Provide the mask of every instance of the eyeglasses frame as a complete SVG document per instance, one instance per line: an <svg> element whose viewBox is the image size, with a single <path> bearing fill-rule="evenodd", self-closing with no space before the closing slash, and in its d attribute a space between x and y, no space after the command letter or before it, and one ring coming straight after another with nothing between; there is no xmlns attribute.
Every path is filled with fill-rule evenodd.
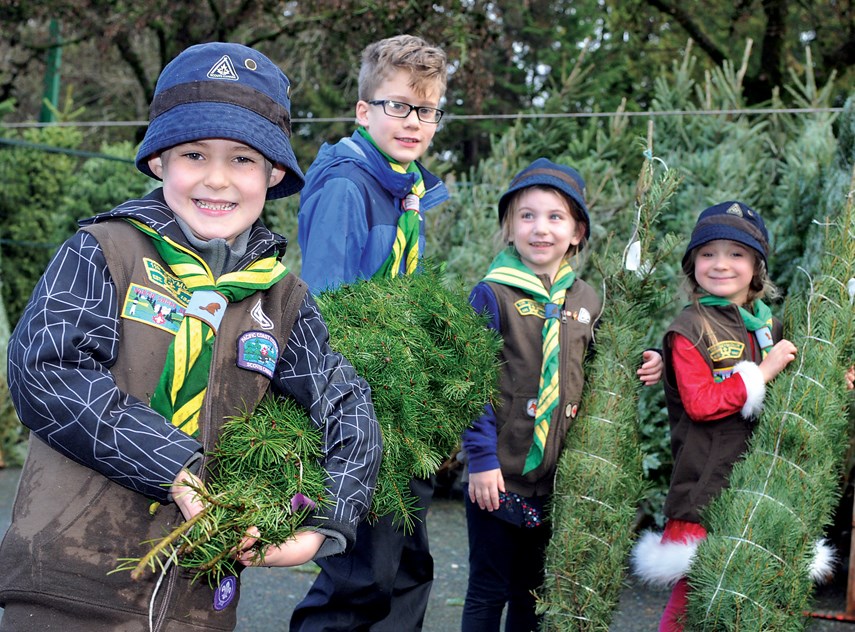
<svg viewBox="0 0 855 632"><path fill-rule="evenodd" d="M429 124L438 124L441 120L445 112L441 109L428 106L418 106L394 99L375 99L366 102L370 105L379 105L383 107L384 114L393 118L406 119L415 110L419 121ZM410 108L405 115L401 116L389 113L386 109L386 103L393 103L406 106ZM438 113L436 120L424 120L421 116L419 110L427 110L434 111Z"/></svg>

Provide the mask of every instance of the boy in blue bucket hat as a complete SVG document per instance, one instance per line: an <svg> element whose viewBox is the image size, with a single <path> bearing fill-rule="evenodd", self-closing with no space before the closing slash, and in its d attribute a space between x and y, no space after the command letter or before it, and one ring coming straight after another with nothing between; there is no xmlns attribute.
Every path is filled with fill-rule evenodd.
<svg viewBox="0 0 855 632"><path fill-rule="evenodd" d="M122 557L143 555L148 541L161 538L205 506L189 486L204 482L209 456L225 419L251 409L268 393L294 397L323 431L331 504L308 518L294 540L265 550L263 565L285 567L343 551L354 542L356 525L369 508L381 456L381 440L367 385L342 356L329 349L327 329L306 286L281 263L287 240L267 229L260 219L265 200L292 195L303 187L303 177L290 144L290 85L287 76L264 55L237 43L209 43L187 48L162 70L151 106L151 121L135 162L139 170L163 182L153 193L81 222L81 229L62 245L39 282L8 346L8 380L13 403L32 436L10 527L0 547L0 605L5 608L0 630L232 630L240 591L237 577L227 577L213 587L174 565L133 582L128 573L110 573ZM251 362L250 348L263 341L272 363ZM261 564L261 558L247 548L234 554L243 565ZM161 505L151 514L152 500Z"/></svg>

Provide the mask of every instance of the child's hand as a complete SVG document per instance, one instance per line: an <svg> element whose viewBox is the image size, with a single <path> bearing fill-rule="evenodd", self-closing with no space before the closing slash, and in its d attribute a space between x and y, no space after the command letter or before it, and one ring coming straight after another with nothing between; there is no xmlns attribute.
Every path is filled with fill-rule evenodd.
<svg viewBox="0 0 855 632"><path fill-rule="evenodd" d="M851 390L855 389L855 365L850 366L845 375L847 385L847 389Z"/></svg>
<svg viewBox="0 0 855 632"><path fill-rule="evenodd" d="M305 563L313 559L323 543L325 538L323 534L313 531L299 531L293 538L278 546L271 546L266 548L262 557L257 550L245 550L235 555L236 559L246 566L261 566L272 567L297 566Z"/></svg>
<svg viewBox="0 0 855 632"><path fill-rule="evenodd" d="M205 506L194 489L204 489L204 483L196 476L187 470L183 468L176 477L170 489L170 493L173 500L180 510L186 521L189 520L194 516L203 510Z"/></svg>
<svg viewBox="0 0 855 632"><path fill-rule="evenodd" d="M651 386L656 384L660 381L662 372L663 362L661 354L654 350L645 350L642 355L642 366L636 371L642 383L646 386Z"/></svg>
<svg viewBox="0 0 855 632"><path fill-rule="evenodd" d="M775 344L762 361L759 366L762 375L765 383L769 382L773 379L791 362L795 359L797 353L797 349L793 343L785 339Z"/></svg>
<svg viewBox="0 0 855 632"><path fill-rule="evenodd" d="M506 492L503 477L499 468L482 472L474 473L470 473L469 478L469 494L470 500L481 508L489 511L493 511L499 509L499 492Z"/></svg>

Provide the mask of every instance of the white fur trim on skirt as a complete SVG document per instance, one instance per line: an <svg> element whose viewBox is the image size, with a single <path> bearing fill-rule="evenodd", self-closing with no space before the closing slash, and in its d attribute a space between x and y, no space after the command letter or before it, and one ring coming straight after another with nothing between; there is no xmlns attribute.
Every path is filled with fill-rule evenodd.
<svg viewBox="0 0 855 632"><path fill-rule="evenodd" d="M695 556L700 539L686 543L680 542L661 542L661 533L648 530L641 534L631 552L630 559L631 570L640 580L651 585L664 588L673 586L676 582L687 575ZM808 569L811 580L819 585L832 579L834 569L838 561L837 551L825 538L815 541L814 554Z"/></svg>

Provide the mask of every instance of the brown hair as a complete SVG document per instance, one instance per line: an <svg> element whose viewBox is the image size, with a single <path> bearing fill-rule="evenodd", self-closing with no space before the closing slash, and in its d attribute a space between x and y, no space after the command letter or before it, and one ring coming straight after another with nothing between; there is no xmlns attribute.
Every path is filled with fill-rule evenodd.
<svg viewBox="0 0 855 632"><path fill-rule="evenodd" d="M373 99L378 86L391 75L400 70L404 70L410 73L410 85L419 95L425 95L438 88L440 97L445 94L447 79L447 56L442 49L430 45L422 38L410 35L399 35L375 42L366 47L362 54L362 61L358 81L358 100L367 101Z"/></svg>
<svg viewBox="0 0 855 632"><path fill-rule="evenodd" d="M556 194L566 204L571 215L577 223L577 228L587 226L587 217L573 200L554 187L543 185L533 185L516 191L508 201L507 209L502 218L501 227L501 238L503 243L510 244L512 235L512 222L518 208L519 200L523 194L531 190L539 190ZM582 235L579 244L570 246L564 258L570 258L578 254L586 244L585 232L582 228Z"/></svg>

